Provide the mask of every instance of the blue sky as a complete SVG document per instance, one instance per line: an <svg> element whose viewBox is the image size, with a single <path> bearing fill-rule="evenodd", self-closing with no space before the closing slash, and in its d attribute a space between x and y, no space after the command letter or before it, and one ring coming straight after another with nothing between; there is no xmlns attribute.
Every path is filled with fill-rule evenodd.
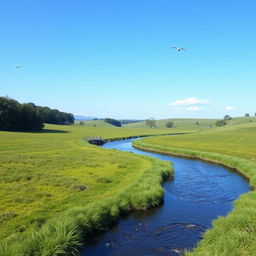
<svg viewBox="0 0 256 256"><path fill-rule="evenodd" d="M256 110L255 98L256 92L256 32L256 2L252 0L237 1L173 0L107 0L36 0L2 0L0 4L0 95L11 97L21 102L33 102L39 105L47 106L76 114L89 116L123 118L146 118L150 117L161 118L190 117L219 118L226 114L237 116L247 113L254 114ZM170 46L180 46L186 48L186 52L178 52ZM23 66L20 70L16 70L12 64L18 64Z"/></svg>

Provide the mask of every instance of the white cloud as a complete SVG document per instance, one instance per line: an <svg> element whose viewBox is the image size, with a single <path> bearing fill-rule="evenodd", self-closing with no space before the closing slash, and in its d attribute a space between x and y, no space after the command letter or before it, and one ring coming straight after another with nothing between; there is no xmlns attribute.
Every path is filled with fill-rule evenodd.
<svg viewBox="0 0 256 256"><path fill-rule="evenodd" d="M237 109L233 106L228 106L227 105L226 110L234 110Z"/></svg>
<svg viewBox="0 0 256 256"><path fill-rule="evenodd" d="M190 107L186 107L185 110L195 112L199 112L203 110L199 107L197 106L188 106Z"/></svg>
<svg viewBox="0 0 256 256"><path fill-rule="evenodd" d="M170 105L173 106L183 106L200 105L207 105L211 103L211 102L205 99L198 99L194 97L189 98L180 100L177 100L171 103Z"/></svg>

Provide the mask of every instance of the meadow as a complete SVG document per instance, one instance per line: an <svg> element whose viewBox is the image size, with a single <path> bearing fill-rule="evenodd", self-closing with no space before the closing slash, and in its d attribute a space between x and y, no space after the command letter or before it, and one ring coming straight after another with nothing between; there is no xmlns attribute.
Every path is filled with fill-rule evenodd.
<svg viewBox="0 0 256 256"><path fill-rule="evenodd" d="M108 150L89 144L81 138L85 136L101 136L109 139L150 134L161 134L166 133L166 129L133 129L110 127L89 127L77 125L67 126L47 125L42 132L0 132L1 145L0 150L0 236L1 242L0 255L70 255L72 250L77 253L76 249L87 232L104 228L112 221L116 220L120 213L137 208L142 209L158 205L162 201L163 191L161 185L162 179L171 174L172 168L170 164L151 158L114 150ZM83 221L87 223L86 227L74 221L79 220L84 213ZM56 241L50 241L52 235L56 235ZM92 219L92 214L98 220ZM35 249L35 245L41 247Z"/></svg>
<svg viewBox="0 0 256 256"><path fill-rule="evenodd" d="M168 129L172 130L173 129L178 129L190 131L197 131L201 129L209 129L215 126L216 119L203 119L183 118L174 118L172 119L165 119L157 120L155 121L156 127L157 128L166 128L166 124L168 121L172 121L174 125L172 126L174 127ZM141 122L131 123L125 125L124 127L129 128L147 128L145 120Z"/></svg>
<svg viewBox="0 0 256 256"><path fill-rule="evenodd" d="M196 133L179 136L160 136L148 138L138 141L134 141L134 146L141 149L173 155L178 155L201 159L223 164L236 170L247 177L252 187L252 191L241 196L234 204L234 208L230 214L226 217L221 217L213 222L213 228L206 231L203 238L204 238L194 250L185 254L189 256L254 256L256 251L256 245L255 241L256 233L256 137L256 118L236 118L230 121L226 126Z"/></svg>
<svg viewBox="0 0 256 256"><path fill-rule="evenodd" d="M170 133L189 133L184 135L170 136L153 136L134 142L135 146L143 149L204 159L221 163L236 169L248 177L252 186L256 188L256 118L234 118L225 127L215 128L208 128L209 120L200 121L201 125L196 124L197 120L193 119L180 120L180 125L172 128L130 128L129 125L119 128L110 125L99 121L94 121L88 125L73 125L69 126L47 125L42 132L0 132L0 185L0 255L11 256L23 256L42 255L46 256L61 255L77 255L79 246L86 243L88 237L93 233L104 230L117 221L121 215L135 209L145 209L159 205L162 201L163 191L161 184L167 177L172 175L172 168L170 164L153 158L115 150L108 150L89 144L81 138L85 136L100 136L107 140L120 139L132 136L153 135L158 135ZM226 217L217 219L214 223L214 228L206 232L204 238L196 249L188 254L192 256L203 255L238 255L253 255L256 250L254 240L256 236L256 194L253 190L236 201L234 210Z"/></svg>

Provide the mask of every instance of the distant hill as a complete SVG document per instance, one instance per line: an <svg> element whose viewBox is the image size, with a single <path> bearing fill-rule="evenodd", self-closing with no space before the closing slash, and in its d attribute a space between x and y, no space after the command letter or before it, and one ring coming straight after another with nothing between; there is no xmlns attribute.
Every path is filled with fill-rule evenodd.
<svg viewBox="0 0 256 256"><path fill-rule="evenodd" d="M95 120L102 119L100 118L94 117L84 116L76 115L74 116L75 120L84 121Z"/></svg>
<svg viewBox="0 0 256 256"><path fill-rule="evenodd" d="M245 124L249 123L256 122L256 117L254 116L250 116L252 117L235 117L230 120L227 122L227 126L231 126Z"/></svg>
<svg viewBox="0 0 256 256"><path fill-rule="evenodd" d="M170 121L172 121L174 124L172 128L168 128L171 130L172 129L183 129L187 130L202 129L206 128L204 129L210 128L215 126L215 123L217 119L202 119L176 118L169 118L171 119L166 119L156 120L156 128L166 128L166 123ZM140 121L142 122L131 123L124 125L124 127L135 128L148 128L145 121Z"/></svg>
<svg viewBox="0 0 256 256"><path fill-rule="evenodd" d="M121 119L117 120L120 121L122 125L123 124L124 126L124 124L135 123L145 121L143 120L129 119Z"/></svg>
<svg viewBox="0 0 256 256"><path fill-rule="evenodd" d="M105 122L104 120L76 120L75 124L76 122L77 126L78 124L79 126L81 121L83 126L96 127L112 127L114 126L110 124Z"/></svg>

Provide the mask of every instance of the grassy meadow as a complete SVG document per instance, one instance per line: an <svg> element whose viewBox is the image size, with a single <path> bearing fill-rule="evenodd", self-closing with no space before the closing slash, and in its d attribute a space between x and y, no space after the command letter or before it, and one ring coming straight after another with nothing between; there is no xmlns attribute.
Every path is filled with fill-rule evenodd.
<svg viewBox="0 0 256 256"><path fill-rule="evenodd" d="M197 131L201 129L208 129L215 126L216 119L196 119L190 118L192 119L186 118L188 119L182 118L175 118L171 119L166 119L156 120L156 128L166 128L166 123L171 120L174 124L172 128L169 128L169 130L176 129L180 129L188 131ZM145 121L140 122L125 124L124 127L128 128L147 128Z"/></svg>
<svg viewBox="0 0 256 256"><path fill-rule="evenodd" d="M185 255L192 256L254 256L256 251L256 245L255 241L256 233L256 143L256 118L237 118L230 121L228 125L220 128L215 128L208 131L202 131L192 134L173 136L160 136L148 138L138 141L134 141L134 145L139 148L153 151L198 158L224 164L225 165L236 169L247 177L252 187L252 191L243 195L235 201L233 211L226 217L221 217L213 222L213 228L206 231L204 238L192 252L189 252Z"/></svg>
<svg viewBox="0 0 256 256"><path fill-rule="evenodd" d="M131 136L152 135L158 135L170 133L191 133L186 135L149 137L133 143L138 147L144 149L194 157L216 161L237 169L248 177L252 186L256 187L256 118L233 118L225 127L209 128L216 120L180 119L173 128L164 128L165 120L157 128L129 127L140 123L128 125L118 128L97 120L89 125L73 125L69 126L47 125L42 132L0 132L0 185L0 255L9 256L23 256L42 255L46 256L61 255L76 255L80 245L85 243L88 236L95 232L106 229L111 223L116 222L121 215L133 209L145 209L157 205L162 201L163 191L161 184L163 180L172 174L172 168L170 164L156 159L131 153L104 149L100 147L91 145L81 139L85 136L100 136L106 139L123 138ZM205 237L195 251L188 254L192 256L235 255L233 256L248 255L253 256L255 250L253 240L256 236L256 194L253 190L235 202L235 210L225 218L220 218L214 222L214 228L206 232Z"/></svg>
<svg viewBox="0 0 256 256"><path fill-rule="evenodd" d="M2 242L0 249L0 255L34 255L29 249L28 241L35 237L36 232L42 233L50 225L54 226L64 214L80 206L82 212L89 212L89 204L96 203L103 204L106 200L119 196L123 191L127 191L124 199L111 199L111 205L118 211L135 208L147 208L159 204L163 195L160 178L170 174L172 169L169 163L164 163L155 159L115 150L107 150L90 144L82 140L82 136L101 136L105 138L122 138L130 136L138 136L148 134L161 134L166 133L166 129L134 129L111 127L91 127L76 125L69 126L47 125L42 132L0 132L0 139L1 143L0 150L0 238ZM40 240L41 248L36 249L43 255L60 255L55 251L45 247L46 242ZM147 177L150 177L149 173L154 170L151 187L143 182L138 185L135 183L148 172ZM65 226L68 222L75 229L71 232L77 233L79 229L74 223L75 217L70 217L61 224ZM136 195L136 189L128 190L131 185L141 186ZM57 240L54 246L66 244L62 240ZM103 219L99 219L96 226L105 222ZM99 212L105 212L100 207L99 205ZM48 224L49 219L56 219ZM78 235L76 242L82 237ZM24 246L16 248L17 244ZM38 239L33 243L38 244ZM89 230L83 226L83 230ZM94 214L98 215L96 209ZM47 254L41 252L46 250ZM67 244L66 248L71 248Z"/></svg>

